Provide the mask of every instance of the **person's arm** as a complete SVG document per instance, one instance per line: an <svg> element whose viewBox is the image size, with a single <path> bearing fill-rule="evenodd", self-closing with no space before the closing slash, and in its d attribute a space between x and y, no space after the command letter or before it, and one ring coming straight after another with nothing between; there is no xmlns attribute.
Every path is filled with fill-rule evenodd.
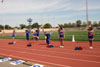
<svg viewBox="0 0 100 67"><path fill-rule="evenodd" d="M58 39L59 37L59 32L60 30L58 28Z"/></svg>
<svg viewBox="0 0 100 67"><path fill-rule="evenodd" d="M30 39L34 39L34 32L32 30L32 38Z"/></svg>
<svg viewBox="0 0 100 67"><path fill-rule="evenodd" d="M15 33L16 33L15 29L14 32Z"/></svg>
<svg viewBox="0 0 100 67"><path fill-rule="evenodd" d="M64 34L64 39L65 37L65 32ZM63 31L64 33L64 28Z"/></svg>
<svg viewBox="0 0 100 67"><path fill-rule="evenodd" d="M88 32L88 41L89 39L89 30Z"/></svg>
<svg viewBox="0 0 100 67"><path fill-rule="evenodd" d="M45 35L45 41L46 43L46 38L47 38Z"/></svg>
<svg viewBox="0 0 100 67"><path fill-rule="evenodd" d="M31 39L33 40L34 39L33 35Z"/></svg>
<svg viewBox="0 0 100 67"><path fill-rule="evenodd" d="M45 41L47 37L45 35Z"/></svg>
<svg viewBox="0 0 100 67"><path fill-rule="evenodd" d="M89 30L89 27L91 26L87 26L86 29Z"/></svg>
<svg viewBox="0 0 100 67"><path fill-rule="evenodd" d="M13 29L12 35L16 34L15 33L15 31Z"/></svg>
<svg viewBox="0 0 100 67"><path fill-rule="evenodd" d="M88 32L88 39L89 37L89 30Z"/></svg>
<svg viewBox="0 0 100 67"><path fill-rule="evenodd" d="M93 35L94 37L95 33L93 30Z"/></svg>

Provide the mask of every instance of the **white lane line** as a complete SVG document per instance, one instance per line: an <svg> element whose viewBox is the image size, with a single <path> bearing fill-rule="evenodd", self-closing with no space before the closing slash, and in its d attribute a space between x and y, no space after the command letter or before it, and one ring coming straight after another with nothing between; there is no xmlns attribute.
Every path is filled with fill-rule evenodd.
<svg viewBox="0 0 100 67"><path fill-rule="evenodd" d="M35 53L24 52L13 50L1 49L0 47L1 50L12 51L20 53L30 54L33 55L37 55L42 56L55 58L62 59L67 59L71 60L84 62L95 63L99 63L100 65L100 62L96 61L92 61L91 59L91 61L89 60L77 59L73 58L69 58L56 56L48 55L44 54L43 56L43 54L39 54Z"/></svg>
<svg viewBox="0 0 100 67"><path fill-rule="evenodd" d="M95 51L91 50L93 51L88 51L84 49L81 51L87 52L96 53L100 53L100 52ZM69 50L74 51L74 47L73 50L69 48L63 49L65 48L61 49L61 50ZM56 49L60 49L61 48L54 48L56 51ZM41 48L46 48L44 47L43 47ZM89 48L88 50L90 50Z"/></svg>
<svg viewBox="0 0 100 67"><path fill-rule="evenodd" d="M58 66L65 67L72 67L70 66L59 64L48 62L38 60L26 58L21 57L12 55L0 53L0 55L4 55L9 56L15 58L19 58L25 60L32 61L33 62L37 62L49 64Z"/></svg>
<svg viewBox="0 0 100 67"><path fill-rule="evenodd" d="M97 53L100 53L100 52L95 51L91 51L83 50L85 52ZM67 49L64 48L60 50L69 50L73 51L74 49L73 50L68 48ZM57 49L61 49L59 48L54 48ZM8 43L7 40L6 42ZM20 46L19 45L19 47L20 47Z"/></svg>
<svg viewBox="0 0 100 67"><path fill-rule="evenodd" d="M43 51L48 52L59 53L66 54L77 55L90 57L100 57L100 56L92 55L88 55L75 53L68 53L62 52L52 51L44 50L32 49L23 48L17 47L9 47L11 48L15 48L16 49L17 48L22 49L26 50L24 49L30 50ZM2 47L6 47L8 46L4 46Z"/></svg>

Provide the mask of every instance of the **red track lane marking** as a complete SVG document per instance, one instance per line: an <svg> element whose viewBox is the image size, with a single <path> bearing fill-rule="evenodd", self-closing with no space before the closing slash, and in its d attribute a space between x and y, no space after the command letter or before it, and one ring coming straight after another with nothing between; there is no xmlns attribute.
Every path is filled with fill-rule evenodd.
<svg viewBox="0 0 100 67"><path fill-rule="evenodd" d="M65 48L61 49L63 48L55 48L52 50L56 49L55 50L57 49L66 50L74 51L74 48L73 50L68 48L67 49ZM100 53L100 52L97 52L97 50L95 51L91 51L83 50L81 51L88 52L95 53ZM42 47L40 48L44 48L46 47ZM92 49L87 49L90 50ZM46 49L48 49L47 47ZM92 50L94 50L93 48ZM8 43L8 42L7 41L7 43ZM17 44L17 46L18 46L18 45ZM19 47L20 47L20 46L19 45Z"/></svg>
<svg viewBox="0 0 100 67"><path fill-rule="evenodd" d="M95 51L97 52L93 51L88 51L83 49L82 51L87 52L96 53L100 53L100 52ZM66 48L68 49L61 49L63 50L69 50L74 51L74 48L73 50L71 49ZM56 49L60 49L61 48L54 48L56 51ZM41 47L44 48L46 47ZM89 50L91 50L90 48Z"/></svg>
<svg viewBox="0 0 100 67"><path fill-rule="evenodd" d="M84 55L84 54L78 54L78 53L65 53L65 52L57 52L57 51L37 50L37 49L27 49L27 48L20 48L20 47L10 47L10 48L19 48L19 49L36 50L36 51L46 51L46 52L53 52L53 53L72 54L72 55L81 55L81 56L88 56L88 57L100 57L100 56L96 56L96 55ZM7 46L3 46L3 47L7 47ZM9 48L9 47L8 48Z"/></svg>
<svg viewBox="0 0 100 67"><path fill-rule="evenodd" d="M78 61L84 62L95 63L99 63L100 65L100 62L87 60L80 59L68 58L56 56L48 55L44 54L46 55L34 53L22 52L14 50L1 49L0 47L1 50L12 51L19 53L24 53L33 55L34 54L35 55L44 56L56 58L66 59Z"/></svg>
<svg viewBox="0 0 100 67"><path fill-rule="evenodd" d="M29 60L35 62L39 62L49 64L59 66L68 67L72 67L70 66L69 66L58 64L53 63L49 62L42 61L38 60L25 58L17 56L11 55L0 53L2 55L10 56L11 57L18 58L26 60Z"/></svg>
<svg viewBox="0 0 100 67"><path fill-rule="evenodd" d="M40 53L38 53L43 55L43 54L52 55L55 56L55 54L57 54L56 56L59 56L60 55L60 57L66 57L67 55L65 56L65 55L64 56L61 56L62 54L58 54L54 52L54 53L52 52L51 54L47 54L51 52L46 53L41 51L41 52L39 51ZM12 50L17 50L17 51L24 51L24 52L28 52L29 53L30 51L29 50L26 50L25 49L24 50L20 48L20 49L17 49L17 48L16 49L15 48L4 48L4 49L12 49ZM96 57L91 57L91 60L93 60L93 61L98 61L96 60L97 58ZM81 58L78 58L78 59L81 59L82 58L83 59L84 58L84 59L90 60L90 59L88 59L88 58L83 56L83 58L80 56ZM95 58L95 60L92 59L92 58ZM30 53L34 53L34 51ZM37 51L35 51L35 53L37 53ZM71 57L71 58L75 58L75 57ZM99 57L98 60L100 60ZM70 57L69 54L68 55ZM75 54L77 56L77 54ZM90 58L90 56L89 57ZM31 50L32 51L32 50ZM42 53L41 53L42 52ZM53 53L53 54L52 53ZM74 55L74 54L73 55ZM76 59L77 59L77 58Z"/></svg>
<svg viewBox="0 0 100 67"><path fill-rule="evenodd" d="M82 51L87 52L96 53L100 53L100 52L95 51L97 52L93 51L82 50ZM74 50L70 49L67 49L69 48L65 49L64 48L60 50L65 50L76 51L73 49ZM61 48L59 48L55 48L52 50L56 49L54 50L59 49ZM42 48L48 49L49 48L41 47ZM17 47L17 46L16 45L16 47ZM19 47L20 47L20 46L19 45ZM90 49L89 48L89 50L90 50Z"/></svg>
<svg viewBox="0 0 100 67"><path fill-rule="evenodd" d="M89 52L96 53L100 53L100 52L95 51L97 52L93 51L82 50L85 52ZM73 51L73 50L66 48L68 49L63 48L63 49L60 50L69 50ZM61 49L59 48L54 48L57 49ZM7 41L6 41L7 43L9 42ZM20 40L20 42L21 42L21 41ZM42 48L43 48L43 47L42 46ZM90 50L90 49L89 48L89 50Z"/></svg>

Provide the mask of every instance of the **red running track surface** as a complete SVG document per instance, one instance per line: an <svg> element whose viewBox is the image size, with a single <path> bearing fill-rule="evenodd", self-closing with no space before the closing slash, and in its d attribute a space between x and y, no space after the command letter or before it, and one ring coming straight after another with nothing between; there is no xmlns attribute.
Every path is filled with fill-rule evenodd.
<svg viewBox="0 0 100 67"><path fill-rule="evenodd" d="M44 40L35 41L31 41L31 42L33 46L31 47L29 47L25 46L29 43L25 40L20 40L16 39L16 43L14 45L10 45L7 43L11 42L11 39L0 39L0 56L12 57L13 58L20 59L33 62L45 65L48 65L52 67L100 67L100 42L94 42L93 45L94 49L90 50L92 49L89 49L89 43L87 42L76 42L74 43L69 41L65 41L64 43L65 47L63 48L59 48L60 44L59 45L59 41L51 41L51 44L55 46L52 48L47 48ZM79 46L83 47L83 50L77 51L76 51L73 49L77 46Z"/></svg>

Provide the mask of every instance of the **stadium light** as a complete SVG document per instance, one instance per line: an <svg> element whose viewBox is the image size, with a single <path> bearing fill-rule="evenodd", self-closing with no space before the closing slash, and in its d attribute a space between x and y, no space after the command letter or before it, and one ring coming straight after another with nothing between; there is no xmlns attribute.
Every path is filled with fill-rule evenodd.
<svg viewBox="0 0 100 67"><path fill-rule="evenodd" d="M33 19L29 18L27 20L29 23L29 27L31 32L31 27L32 29L31 24L32 20Z"/></svg>

